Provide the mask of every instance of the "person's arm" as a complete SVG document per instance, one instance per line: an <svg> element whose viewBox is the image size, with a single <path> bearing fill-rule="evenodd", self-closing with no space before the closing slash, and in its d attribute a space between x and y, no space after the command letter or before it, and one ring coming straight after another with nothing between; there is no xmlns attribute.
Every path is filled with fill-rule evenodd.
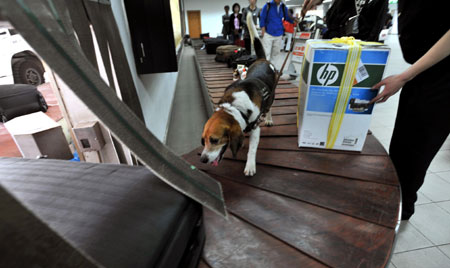
<svg viewBox="0 0 450 268"><path fill-rule="evenodd" d="M314 8L318 5L322 4L323 0L305 0L303 3L303 5L301 11L301 16L304 17L308 11Z"/></svg>
<svg viewBox="0 0 450 268"><path fill-rule="evenodd" d="M405 71L398 75L389 76L378 83L371 88L374 89L379 89L382 85L385 89L369 102L374 104L374 102L381 103L387 101L390 97L396 93L403 87L405 83L411 80L419 74L428 69L450 55L450 29L427 51L428 52L424 55Z"/></svg>
<svg viewBox="0 0 450 268"><path fill-rule="evenodd" d="M261 34L263 38L265 33L266 27L266 21L267 9L267 5L269 4L265 4L262 9L260 13L260 27L262 32Z"/></svg>

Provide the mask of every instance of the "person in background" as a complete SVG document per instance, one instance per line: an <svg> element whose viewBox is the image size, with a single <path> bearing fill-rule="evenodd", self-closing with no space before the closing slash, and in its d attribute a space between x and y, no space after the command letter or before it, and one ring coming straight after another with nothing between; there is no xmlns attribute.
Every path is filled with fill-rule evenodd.
<svg viewBox="0 0 450 268"><path fill-rule="evenodd" d="M450 21L447 14L448 10L431 5L429 1L421 0L398 0L398 7L399 14L398 23L399 40L404 59L413 65L400 74L387 77L372 88L377 89L384 85L384 90L375 97L372 102L385 102L402 88L393 134L390 145L389 152L392 161L396 169L401 186L402 198L402 220L408 220L414 213L418 190L423 185L426 173L431 162L440 149L450 133ZM428 23L424 24L421 18L425 14L430 14ZM433 25L431 31L428 25ZM422 35L426 32L426 36Z"/></svg>
<svg viewBox="0 0 450 268"><path fill-rule="evenodd" d="M247 15L250 12L252 14L253 20L255 25L257 25L257 19L259 18L261 9L256 6L257 0L249 0L249 6L245 8L242 14L242 23L244 30L244 39L246 51L248 51L250 55L251 53L251 43L249 31L247 27L246 21Z"/></svg>
<svg viewBox="0 0 450 268"><path fill-rule="evenodd" d="M238 12L240 12L240 6L238 3L234 3L232 7L233 12L230 16L230 33L232 37L231 40L236 43L236 40L240 40L242 31L242 14Z"/></svg>
<svg viewBox="0 0 450 268"><path fill-rule="evenodd" d="M334 0L326 15L327 26L328 28L323 37L325 39L331 39L337 37L350 36L365 41L378 41L381 30L382 31L386 21L386 17L388 13L388 0ZM304 0L302 10L302 16L306 15L306 12L314 8L318 5L322 4L323 0Z"/></svg>
<svg viewBox="0 0 450 268"><path fill-rule="evenodd" d="M225 39L230 39L230 25L229 27L230 19L229 11L230 7L227 5L224 7L225 13L222 17L222 23L223 25L222 30L222 34Z"/></svg>
<svg viewBox="0 0 450 268"><path fill-rule="evenodd" d="M282 19L294 24L294 20L289 15L286 5L279 0L272 0L264 5L261 11L260 16L260 25L262 32L264 50L265 50L267 60L274 60L276 56L280 53L281 47L282 38L284 31L283 23Z"/></svg>
<svg viewBox="0 0 450 268"><path fill-rule="evenodd" d="M417 192L423 184L429 165L449 136L450 129L450 21L447 14L449 9L439 8L425 0L398 0L398 28L400 45L405 61L412 65L402 73L388 77L373 86L373 90L385 87L370 103L381 103L386 101L401 89L397 115L389 149L389 154L400 181L402 197L402 220L409 220L415 211L415 203L417 199ZM306 0L302 12L305 12L322 1L316 0ZM429 16L426 24L420 19L425 14L434 14ZM433 25L432 29L428 25Z"/></svg>
<svg viewBox="0 0 450 268"><path fill-rule="evenodd" d="M283 20L283 24L285 32L285 41L284 51L286 51L290 50L291 46L291 44L294 32L294 29L296 25L295 23L291 23L286 20ZM293 15L293 11L294 10L290 9L289 10L290 17L294 16Z"/></svg>

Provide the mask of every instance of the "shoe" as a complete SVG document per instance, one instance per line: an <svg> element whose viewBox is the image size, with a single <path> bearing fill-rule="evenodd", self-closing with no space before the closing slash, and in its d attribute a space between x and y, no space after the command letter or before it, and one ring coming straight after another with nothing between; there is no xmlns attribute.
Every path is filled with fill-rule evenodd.
<svg viewBox="0 0 450 268"><path fill-rule="evenodd" d="M402 213L401 218L402 221L406 220L407 221L411 218L413 214L407 213Z"/></svg>

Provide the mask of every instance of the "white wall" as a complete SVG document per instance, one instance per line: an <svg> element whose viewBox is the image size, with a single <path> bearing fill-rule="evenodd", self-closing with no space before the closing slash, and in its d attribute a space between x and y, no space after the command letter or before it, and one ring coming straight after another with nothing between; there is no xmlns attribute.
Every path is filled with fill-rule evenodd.
<svg viewBox="0 0 450 268"><path fill-rule="evenodd" d="M160 141L165 142L166 136L166 130L168 126L170 113L175 91L175 87L178 74L177 72L169 73L165 73L138 75L136 70L128 25L126 17L125 9L121 0L112 0L111 4L115 18L119 28L120 34L131 70L143 111L146 126Z"/></svg>
<svg viewBox="0 0 450 268"><path fill-rule="evenodd" d="M220 0L184 0L185 6L186 11L193 10L201 10L201 21L202 33L208 33L209 31L211 37L215 37L222 32L222 15L225 14L224 9L225 4L230 6L230 14L233 3L238 3L241 5L241 9L249 5L248 0L234 0L230 1ZM283 1L287 6L289 8L294 8L294 13L300 13L300 5L292 5L293 3L298 4L297 2L289 1L287 2L283 0ZM313 14L323 16L322 6L318 6L317 11L311 11L307 14ZM257 0L257 7L262 8L267 2L267 0ZM186 32L189 33L189 28L188 24L187 13L185 14L186 22Z"/></svg>
<svg viewBox="0 0 450 268"><path fill-rule="evenodd" d="M230 6L230 14L233 3L240 3L241 9L248 6L248 0L235 0L231 1L217 0L184 0L185 6L186 11L195 10L201 10L201 21L202 33L208 33L209 31L211 37L217 36L217 34L221 34L222 28L222 15L225 14L224 8L225 4ZM260 0L256 3L260 9L267 1ZM189 33L189 27L186 12L185 16L186 20L186 32Z"/></svg>

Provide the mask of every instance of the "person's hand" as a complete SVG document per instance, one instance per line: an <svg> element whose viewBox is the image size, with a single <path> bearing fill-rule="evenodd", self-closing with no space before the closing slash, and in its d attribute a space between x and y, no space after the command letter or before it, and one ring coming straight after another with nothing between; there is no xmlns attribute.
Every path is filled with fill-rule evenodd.
<svg viewBox="0 0 450 268"><path fill-rule="evenodd" d="M303 3L303 5L301 11L301 16L304 17L308 11L314 8L318 5L322 4L323 0L305 0Z"/></svg>
<svg viewBox="0 0 450 268"><path fill-rule="evenodd" d="M394 75L386 78L381 81L372 87L372 91L378 89L382 86L384 86L384 90L381 92L375 97L370 101L370 104L375 103L382 103L386 101L393 95L397 93L404 85L408 80L403 78L401 75Z"/></svg>
<svg viewBox="0 0 450 268"><path fill-rule="evenodd" d="M262 27L261 30L261 36L263 39L265 32L265 27Z"/></svg>

